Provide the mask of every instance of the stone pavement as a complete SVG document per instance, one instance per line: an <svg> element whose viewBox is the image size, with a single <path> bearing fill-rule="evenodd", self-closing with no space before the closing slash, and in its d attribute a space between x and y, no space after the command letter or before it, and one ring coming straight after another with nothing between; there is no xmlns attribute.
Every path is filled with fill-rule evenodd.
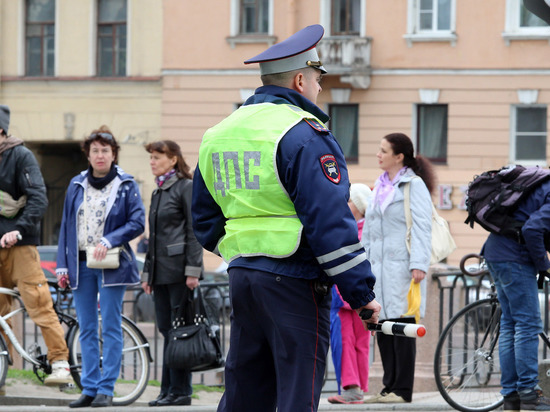
<svg viewBox="0 0 550 412"><path fill-rule="evenodd" d="M38 383L8 379L6 386L6 395L0 397L0 412L36 412L71 411L75 410L68 407L68 403L78 398L80 394L68 394L55 387L47 387ZM443 399L438 392L420 392L414 394L413 402L408 404L385 404L337 405L329 404L327 400L328 394L323 394L318 411L338 411L342 412L355 411L442 411L453 410ZM152 409L146 403L158 395L159 387L148 387L139 400L132 405L126 406L103 408L80 408L79 411L96 411L100 410L108 412L121 411L142 412L149 411L162 412L178 410L188 412L215 412L221 393L217 392L197 392L198 399L193 398L193 405L182 407L156 407Z"/></svg>

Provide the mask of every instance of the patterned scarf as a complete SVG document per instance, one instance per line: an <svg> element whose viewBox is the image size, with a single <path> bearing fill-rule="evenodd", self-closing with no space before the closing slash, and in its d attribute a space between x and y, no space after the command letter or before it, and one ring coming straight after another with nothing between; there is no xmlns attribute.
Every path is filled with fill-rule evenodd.
<svg viewBox="0 0 550 412"><path fill-rule="evenodd" d="M397 173L393 180L390 181L389 177L388 172L384 172L377 180L375 186L374 193L375 203L378 204L383 214L387 207L393 200L395 193L395 183L397 183L402 175L404 175L408 168L405 166Z"/></svg>
<svg viewBox="0 0 550 412"><path fill-rule="evenodd" d="M175 169L171 169L170 171L162 175L155 178L155 181L158 187L161 188L164 183L164 182L176 174L176 170Z"/></svg>

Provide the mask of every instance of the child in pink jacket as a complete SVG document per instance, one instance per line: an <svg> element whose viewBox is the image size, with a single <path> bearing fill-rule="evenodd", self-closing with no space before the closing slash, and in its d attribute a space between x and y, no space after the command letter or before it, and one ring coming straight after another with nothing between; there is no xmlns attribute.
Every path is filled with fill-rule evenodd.
<svg viewBox="0 0 550 412"><path fill-rule="evenodd" d="M329 402L335 404L363 404L363 393L368 391L369 352L370 344L370 332L366 331L361 320L355 311L342 298L336 286L332 287L331 325L331 349L332 357L335 368L339 394L328 398ZM348 204L357 222L359 239L361 239L365 213L372 196L370 188L363 184L352 184L350 188L350 199Z"/></svg>

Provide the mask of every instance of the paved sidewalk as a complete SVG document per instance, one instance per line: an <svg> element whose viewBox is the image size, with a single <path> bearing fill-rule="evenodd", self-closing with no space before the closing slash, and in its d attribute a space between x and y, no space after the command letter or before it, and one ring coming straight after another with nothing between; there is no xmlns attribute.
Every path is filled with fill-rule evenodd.
<svg viewBox="0 0 550 412"><path fill-rule="evenodd" d="M8 379L6 387L6 395L0 397L0 412L31 412L42 411L46 412L75 410L68 407L68 403L78 398L80 394L68 394L61 391L56 387L48 387L31 382ZM327 400L328 394L323 394L320 402L319 411L338 411L342 412L361 411L440 411L453 410L443 399L438 392L421 392L414 394L414 399L412 403L402 404L373 404L339 405L329 404ZM142 412L149 411L164 412L168 411L181 410L188 412L215 412L221 393L217 392L197 392L198 399L193 398L193 405L182 407L156 407L152 409L147 405L148 401L155 398L158 394L159 387L148 387L143 395L134 404L127 406L100 408L106 412L123 411ZM79 411L98 411L98 408L80 408Z"/></svg>

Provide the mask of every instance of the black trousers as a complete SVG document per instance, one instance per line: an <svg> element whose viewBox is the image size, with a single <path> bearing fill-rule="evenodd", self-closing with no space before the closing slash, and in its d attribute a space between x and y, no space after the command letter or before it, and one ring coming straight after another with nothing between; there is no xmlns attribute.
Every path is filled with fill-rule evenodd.
<svg viewBox="0 0 550 412"><path fill-rule="evenodd" d="M381 357L384 372L382 382L384 386L383 392L392 392L402 397L405 401L412 402L412 397L414 381L416 350L416 341L414 338L402 337L378 333L376 337ZM390 320L409 323L414 323L414 319L401 318Z"/></svg>
<svg viewBox="0 0 550 412"><path fill-rule="evenodd" d="M178 284L154 285L153 289L157 326L164 339L163 347L165 351L168 341L168 332L172 326L172 322L176 311L186 294L187 287L185 283L176 283ZM168 368L163 361L162 369L161 388L161 394L192 395L192 373L186 370Z"/></svg>
<svg viewBox="0 0 550 412"><path fill-rule="evenodd" d="M315 287L313 281L294 278L246 268L236 267L229 269L229 279L232 308L230 343L225 370L225 392L218 406L217 412L317 412L323 380L329 343L329 326L330 294L324 296Z"/></svg>

